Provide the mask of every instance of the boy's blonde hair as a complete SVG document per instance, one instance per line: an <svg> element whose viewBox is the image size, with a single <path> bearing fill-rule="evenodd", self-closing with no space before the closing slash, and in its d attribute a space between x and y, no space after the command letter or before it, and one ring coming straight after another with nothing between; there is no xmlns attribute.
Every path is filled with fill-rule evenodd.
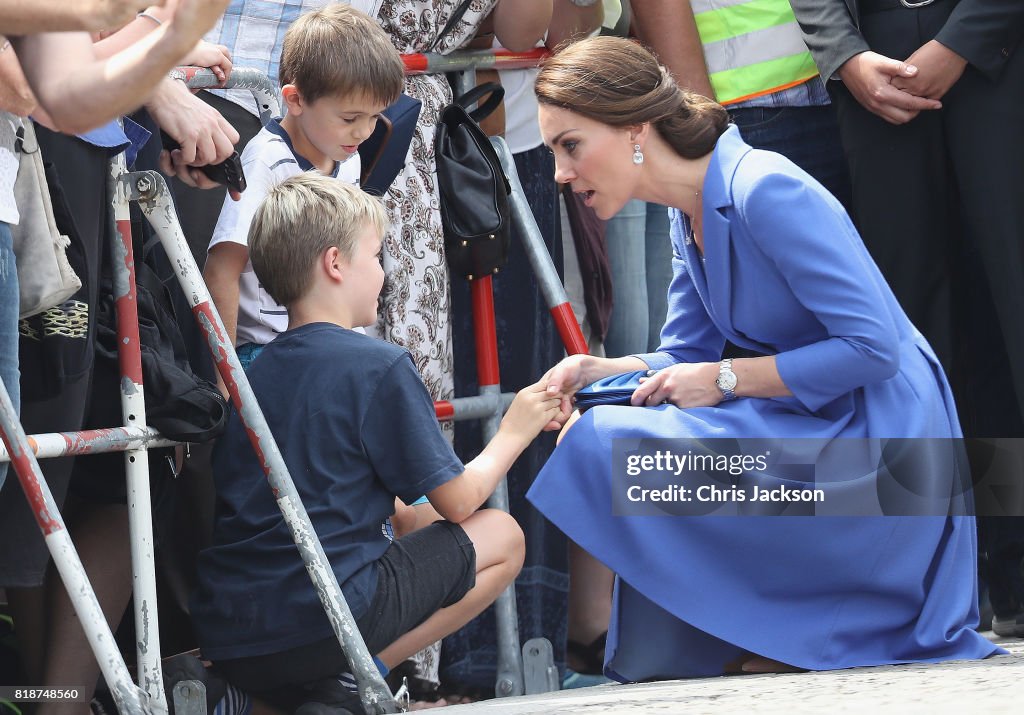
<svg viewBox="0 0 1024 715"><path fill-rule="evenodd" d="M384 208L380 200L343 181L313 172L308 172L290 178L272 188L254 216L248 235L248 247L251 262L256 275L265 290L280 304L287 307L303 297L309 289L314 266L327 249L335 246L346 259L351 259L356 249L358 233L369 224L382 236L387 223Z"/></svg>
<svg viewBox="0 0 1024 715"><path fill-rule="evenodd" d="M279 69L280 85L295 85L306 102L313 102L324 96L364 95L386 105L393 103L402 91L404 80L404 66L398 52L383 29L370 17L346 4L337 3L302 15L289 28L285 34Z"/></svg>

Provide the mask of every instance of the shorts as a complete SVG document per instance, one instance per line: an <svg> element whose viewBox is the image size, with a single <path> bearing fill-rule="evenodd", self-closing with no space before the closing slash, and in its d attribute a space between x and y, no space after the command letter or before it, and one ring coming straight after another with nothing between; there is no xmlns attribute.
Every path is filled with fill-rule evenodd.
<svg viewBox="0 0 1024 715"><path fill-rule="evenodd" d="M460 601L475 584L476 568L476 553L472 542L461 526L447 521L439 521L394 541L377 563L378 582L374 597L366 613L356 620L371 655L375 655L426 620L439 610ZM217 661L216 670L235 686L276 706L293 710L304 702L323 702L310 687L318 681L333 678L351 670L333 634L328 638L279 653Z"/></svg>

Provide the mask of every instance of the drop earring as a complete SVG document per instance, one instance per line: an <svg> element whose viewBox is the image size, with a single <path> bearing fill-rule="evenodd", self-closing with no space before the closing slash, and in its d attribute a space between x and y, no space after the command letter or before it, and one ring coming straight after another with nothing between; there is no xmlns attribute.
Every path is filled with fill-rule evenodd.
<svg viewBox="0 0 1024 715"><path fill-rule="evenodd" d="M633 152L632 160L635 165L639 165L643 164L645 158L643 153L639 144L635 144L634 147L634 154Z"/></svg>

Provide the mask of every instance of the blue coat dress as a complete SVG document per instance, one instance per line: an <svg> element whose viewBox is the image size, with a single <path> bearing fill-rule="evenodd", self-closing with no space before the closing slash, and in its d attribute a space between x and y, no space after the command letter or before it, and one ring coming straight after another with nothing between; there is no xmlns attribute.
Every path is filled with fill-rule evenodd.
<svg viewBox="0 0 1024 715"><path fill-rule="evenodd" d="M704 257L688 237L686 217L673 210L674 275L660 351L640 357L651 367L720 360L725 338L740 346L776 356L778 370L792 398L742 398L706 408L604 406L591 409L571 428L527 495L558 528L618 574L606 652L605 674L622 681L713 675L746 651L812 670L989 656L999 650L977 633L976 540L974 518L935 516L891 517L835 516L794 517L614 516L611 500L613 438L908 438L961 437L950 389L932 350L901 309L840 204L812 178L779 154L751 149L731 126L716 144L703 186Z"/></svg>

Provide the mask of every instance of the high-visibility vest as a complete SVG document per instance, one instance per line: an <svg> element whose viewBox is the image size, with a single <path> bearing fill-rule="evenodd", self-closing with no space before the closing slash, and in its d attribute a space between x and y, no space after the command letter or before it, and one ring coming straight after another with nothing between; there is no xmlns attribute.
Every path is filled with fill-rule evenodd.
<svg viewBox="0 0 1024 715"><path fill-rule="evenodd" d="M711 84L718 102L727 105L797 85L817 75L818 71L804 41L788 0L690 0L701 41Z"/></svg>

